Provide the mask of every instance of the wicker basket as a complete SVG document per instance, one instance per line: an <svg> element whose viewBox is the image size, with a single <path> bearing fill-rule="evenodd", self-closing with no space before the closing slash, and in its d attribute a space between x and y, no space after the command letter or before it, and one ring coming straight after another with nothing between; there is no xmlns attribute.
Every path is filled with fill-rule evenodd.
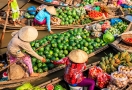
<svg viewBox="0 0 132 90"><path fill-rule="evenodd" d="M125 34L121 36L122 41L126 44L132 46L132 42L128 42L124 39L129 38L131 38L132 36L132 34Z"/></svg>

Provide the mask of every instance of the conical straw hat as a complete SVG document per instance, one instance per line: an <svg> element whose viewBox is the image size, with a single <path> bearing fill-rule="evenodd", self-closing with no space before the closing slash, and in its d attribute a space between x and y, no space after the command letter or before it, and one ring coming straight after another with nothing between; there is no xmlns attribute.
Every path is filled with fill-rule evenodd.
<svg viewBox="0 0 132 90"><path fill-rule="evenodd" d="M69 54L68 56L71 61L75 63L85 63L88 59L88 54L85 52L81 50L77 49L78 50L72 50Z"/></svg>
<svg viewBox="0 0 132 90"><path fill-rule="evenodd" d="M22 28L21 28L19 32L18 33L19 38L24 41L30 42L35 40L37 38L38 34L38 32L34 27L30 26L26 26Z"/></svg>
<svg viewBox="0 0 132 90"><path fill-rule="evenodd" d="M56 12L56 8L55 10L54 6L48 6L46 7L46 11L47 11L52 15L56 15L57 13Z"/></svg>

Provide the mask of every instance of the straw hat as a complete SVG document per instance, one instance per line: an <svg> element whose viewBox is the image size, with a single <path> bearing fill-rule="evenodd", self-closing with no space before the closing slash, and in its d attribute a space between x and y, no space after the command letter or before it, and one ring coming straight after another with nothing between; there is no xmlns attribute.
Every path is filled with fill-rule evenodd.
<svg viewBox="0 0 132 90"><path fill-rule="evenodd" d="M48 6L46 7L46 11L47 11L52 15L56 15L57 13L56 12L56 8L55 10L54 6Z"/></svg>
<svg viewBox="0 0 132 90"><path fill-rule="evenodd" d="M78 49L79 50L72 50L69 54L68 56L71 61L75 63L85 63L88 59L88 54L87 53L83 51Z"/></svg>
<svg viewBox="0 0 132 90"><path fill-rule="evenodd" d="M19 38L24 41L30 42L36 39L38 35L38 31L33 27L31 26L26 26L22 28L21 28L19 32L18 33Z"/></svg>

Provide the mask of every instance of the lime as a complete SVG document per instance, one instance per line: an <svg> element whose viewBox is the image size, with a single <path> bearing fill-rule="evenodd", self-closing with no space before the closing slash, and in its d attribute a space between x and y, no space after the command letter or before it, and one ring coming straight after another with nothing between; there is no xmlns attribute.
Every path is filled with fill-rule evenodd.
<svg viewBox="0 0 132 90"><path fill-rule="evenodd" d="M50 48L51 47L47 46L46 45L45 50L50 50Z"/></svg>
<svg viewBox="0 0 132 90"><path fill-rule="evenodd" d="M48 63L47 65L49 69L50 69L54 68L54 64L52 63Z"/></svg>
<svg viewBox="0 0 132 90"><path fill-rule="evenodd" d="M48 54L47 53L46 58L50 59L52 56L53 55Z"/></svg>
<svg viewBox="0 0 132 90"><path fill-rule="evenodd" d="M58 48L54 48L54 52L57 53L59 53L59 49Z"/></svg>
<svg viewBox="0 0 132 90"><path fill-rule="evenodd" d="M37 63L42 63L41 60L37 60Z"/></svg>
<svg viewBox="0 0 132 90"><path fill-rule="evenodd" d="M55 57L52 56L51 60L55 60Z"/></svg>
<svg viewBox="0 0 132 90"><path fill-rule="evenodd" d="M92 40L90 38L86 38L86 41L90 42Z"/></svg>
<svg viewBox="0 0 132 90"><path fill-rule="evenodd" d="M58 57L58 54L56 53L53 54L54 57Z"/></svg>
<svg viewBox="0 0 132 90"><path fill-rule="evenodd" d="M49 54L52 55L53 53L52 49L51 51L50 49Z"/></svg>
<svg viewBox="0 0 132 90"><path fill-rule="evenodd" d="M38 66L40 68L41 68L43 64L42 63L38 63L37 67Z"/></svg>
<svg viewBox="0 0 132 90"><path fill-rule="evenodd" d="M63 44L59 43L58 46L59 49L62 49L63 48Z"/></svg>
<svg viewBox="0 0 132 90"><path fill-rule="evenodd" d="M49 63L50 61L50 59L46 59L46 63Z"/></svg>
<svg viewBox="0 0 132 90"><path fill-rule="evenodd" d="M37 71L39 73L43 73L43 71L40 67Z"/></svg>
<svg viewBox="0 0 132 90"><path fill-rule="evenodd" d="M81 46L82 45L78 44L75 46L79 49Z"/></svg>
<svg viewBox="0 0 132 90"><path fill-rule="evenodd" d="M34 64L37 60L37 59L33 57L32 59L31 57L32 62L34 62Z"/></svg>
<svg viewBox="0 0 132 90"><path fill-rule="evenodd" d="M38 67L37 69L37 66L33 66L33 70L36 71L37 71Z"/></svg>
<svg viewBox="0 0 132 90"><path fill-rule="evenodd" d="M39 48L39 46L40 48L39 43L35 43L35 48Z"/></svg>
<svg viewBox="0 0 132 90"><path fill-rule="evenodd" d="M101 40L98 38L96 38L95 41L99 43Z"/></svg>
<svg viewBox="0 0 132 90"><path fill-rule="evenodd" d="M57 56L55 60L58 61L59 59Z"/></svg>
<svg viewBox="0 0 132 90"><path fill-rule="evenodd" d="M67 55L68 55L68 51L66 50L64 50L64 54Z"/></svg>
<svg viewBox="0 0 132 90"><path fill-rule="evenodd" d="M33 47L35 45L35 41L34 41L29 44Z"/></svg>
<svg viewBox="0 0 132 90"><path fill-rule="evenodd" d="M67 47L68 51L71 51L72 50L72 46L68 46L70 47Z"/></svg>
<svg viewBox="0 0 132 90"><path fill-rule="evenodd" d="M44 50L44 54L48 54L50 53L46 50L45 52Z"/></svg>
<svg viewBox="0 0 132 90"><path fill-rule="evenodd" d="M48 71L48 67L46 65L44 68L43 66L43 71Z"/></svg>
<svg viewBox="0 0 132 90"><path fill-rule="evenodd" d="M41 56L43 56L43 52L38 51L40 52L37 53Z"/></svg>
<svg viewBox="0 0 132 90"><path fill-rule="evenodd" d="M84 42L84 46L87 47L89 45L88 42Z"/></svg>
<svg viewBox="0 0 132 90"><path fill-rule="evenodd" d="M39 49L40 52L43 52L44 50L43 46L42 48Z"/></svg>
<svg viewBox="0 0 132 90"><path fill-rule="evenodd" d="M93 49L93 46L92 47L91 45L87 47L91 50Z"/></svg>
<svg viewBox="0 0 132 90"><path fill-rule="evenodd" d="M48 66L44 63L43 62L42 67Z"/></svg>

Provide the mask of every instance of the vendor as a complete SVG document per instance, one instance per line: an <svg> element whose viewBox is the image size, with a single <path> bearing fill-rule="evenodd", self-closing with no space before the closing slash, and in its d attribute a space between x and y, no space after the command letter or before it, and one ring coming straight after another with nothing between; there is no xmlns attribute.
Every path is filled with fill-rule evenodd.
<svg viewBox="0 0 132 90"><path fill-rule="evenodd" d="M68 56L68 57L65 58L58 61L53 61L54 64L65 64L66 66L64 77L64 79L69 85L73 86L77 86L88 87L88 90L94 90L95 84L94 80L87 78L86 79L83 75L83 71L85 70L86 66L86 62L88 59L88 57L87 53L81 50L74 50L70 52Z"/></svg>
<svg viewBox="0 0 132 90"><path fill-rule="evenodd" d="M35 17L33 21L33 25L43 25L47 24L48 30L52 35L53 33L51 30L50 23L50 19L51 15L56 15L56 8L55 10L54 6L47 6L47 7L39 11L38 13Z"/></svg>
<svg viewBox="0 0 132 90"><path fill-rule="evenodd" d="M23 52L23 50L24 50L31 55L37 58L37 59L43 61L41 62L46 62L46 60L42 57L40 56L31 48L30 43L31 42L35 40L37 38L38 34L37 30L33 27L29 26L24 26L26 27L21 28L19 31L15 32L12 33L13 38L11 40L8 45L7 50L8 50L7 53L9 57L10 63L12 63L18 59L22 59L23 63L27 65L30 76L36 76L40 75L38 73L34 73L33 71L32 64L30 56Z"/></svg>
<svg viewBox="0 0 132 90"><path fill-rule="evenodd" d="M15 27L16 25L16 23L21 24L19 20L19 13L20 15L18 4L16 0L8 0L8 11L10 11L10 7L11 7L12 13L12 17L14 25Z"/></svg>

